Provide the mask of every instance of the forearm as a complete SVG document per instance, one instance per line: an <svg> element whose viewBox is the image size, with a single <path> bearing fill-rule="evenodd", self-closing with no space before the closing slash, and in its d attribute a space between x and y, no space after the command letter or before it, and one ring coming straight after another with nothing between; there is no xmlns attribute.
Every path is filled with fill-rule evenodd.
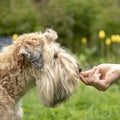
<svg viewBox="0 0 120 120"><path fill-rule="evenodd" d="M118 78L120 78L120 64L118 64Z"/></svg>

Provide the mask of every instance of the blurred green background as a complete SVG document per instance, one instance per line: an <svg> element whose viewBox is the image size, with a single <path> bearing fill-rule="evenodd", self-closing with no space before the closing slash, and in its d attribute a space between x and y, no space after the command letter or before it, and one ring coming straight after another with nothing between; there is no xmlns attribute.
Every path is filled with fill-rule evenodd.
<svg viewBox="0 0 120 120"><path fill-rule="evenodd" d="M58 42L72 52L72 54L76 56L84 71L88 69L95 65L102 63L119 63L120 59L120 0L0 0L0 36L6 37L11 36L15 40L20 34L38 31L43 31L47 28L52 28L57 31L59 37ZM99 92L95 89L81 84L72 97L65 103L55 108L45 108L38 100L35 93L36 90L33 90L26 95L23 99L23 105L25 114L24 116L24 120L40 120L38 119L47 120L108 120L119 120L120 103L119 98L120 100L119 82L114 84L110 89L103 93Z"/></svg>
<svg viewBox="0 0 120 120"><path fill-rule="evenodd" d="M120 52L119 53L120 35L120 1L118 0L68 0L70 1L62 0L18 0L20 1L14 0L1 0L0 7L1 14L0 15L0 36L12 36L13 34L17 34L19 35L28 32L32 32L37 31L44 30L47 28L52 28L56 30L59 36L58 42L63 46L64 46L72 51L80 59L80 63L84 65L85 67L87 64L94 65L103 62L114 62L118 63L119 59L117 56L119 56Z"/></svg>

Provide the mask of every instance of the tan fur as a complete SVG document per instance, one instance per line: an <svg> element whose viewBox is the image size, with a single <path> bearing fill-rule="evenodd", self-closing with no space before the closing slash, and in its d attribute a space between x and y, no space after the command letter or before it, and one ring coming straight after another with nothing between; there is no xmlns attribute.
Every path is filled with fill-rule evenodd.
<svg viewBox="0 0 120 120"><path fill-rule="evenodd" d="M53 40L57 40L57 35L55 31L54 31L50 29L43 33L37 32L39 33L33 33L21 35L15 43L5 48L4 48L2 53L0 53L0 116L1 120L21 120L22 118L22 110L20 107L19 102L21 98L26 92L27 91L32 88L36 85L38 90L38 94L44 105L49 106L55 106L56 104L61 102L65 100L72 94L78 83L79 75L78 63L77 62L74 58L63 49L62 49L60 45Z"/></svg>

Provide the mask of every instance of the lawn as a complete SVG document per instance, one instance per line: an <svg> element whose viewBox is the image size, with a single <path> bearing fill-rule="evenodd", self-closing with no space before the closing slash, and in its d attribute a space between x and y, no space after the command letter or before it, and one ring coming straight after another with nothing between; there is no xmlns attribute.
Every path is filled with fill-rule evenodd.
<svg viewBox="0 0 120 120"><path fill-rule="evenodd" d="M41 104L38 98L36 93L36 89L31 90L28 94L23 97L23 101L24 115L23 120L119 120L120 118L120 93L118 85L115 84L105 92L101 92L92 87L90 87L86 86L81 83L73 95L73 96L68 99L67 102L61 104L54 108L47 108Z"/></svg>

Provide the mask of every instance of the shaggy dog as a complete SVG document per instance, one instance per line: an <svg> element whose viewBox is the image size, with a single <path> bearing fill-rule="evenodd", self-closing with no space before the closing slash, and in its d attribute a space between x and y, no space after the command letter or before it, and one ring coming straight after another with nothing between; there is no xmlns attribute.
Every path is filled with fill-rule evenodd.
<svg viewBox="0 0 120 120"><path fill-rule="evenodd" d="M81 70L76 60L69 54L57 43L55 41L57 38L57 34L54 30L48 29L43 33L37 32L39 33L33 33L21 35L13 44L7 47L6 46L1 54L0 52L0 120L21 120L22 118L22 110L20 106L20 100L23 95L31 88L35 86L37 86L38 94L40 98L44 105L52 107L61 102L65 100L72 94L78 83L79 79L79 73Z"/></svg>

